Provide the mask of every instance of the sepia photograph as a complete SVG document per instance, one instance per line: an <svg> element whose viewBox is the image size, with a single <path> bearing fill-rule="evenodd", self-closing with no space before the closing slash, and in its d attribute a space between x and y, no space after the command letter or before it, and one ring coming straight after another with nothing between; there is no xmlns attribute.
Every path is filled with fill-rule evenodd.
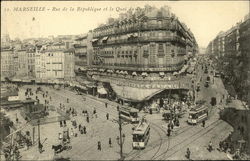
<svg viewBox="0 0 250 161"><path fill-rule="evenodd" d="M250 0L206 1L193 0L127 1L103 1L1 1L1 50L0 133L0 161L55 161L112 160L120 161L129 160L250 160L250 4Z"/></svg>

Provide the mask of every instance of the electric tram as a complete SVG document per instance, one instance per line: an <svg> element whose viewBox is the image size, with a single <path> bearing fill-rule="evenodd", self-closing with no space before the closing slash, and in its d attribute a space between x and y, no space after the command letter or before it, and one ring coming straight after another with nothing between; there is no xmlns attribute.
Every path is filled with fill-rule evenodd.
<svg viewBox="0 0 250 161"><path fill-rule="evenodd" d="M139 118L138 114L139 110L131 107L126 106L122 106L121 108L120 106L120 110L121 118L123 119L131 122L132 123L137 123L139 122Z"/></svg>
<svg viewBox="0 0 250 161"><path fill-rule="evenodd" d="M146 123L148 122L142 120L135 128L132 134L133 138L132 136L133 141L132 144L133 149L144 149L146 146L148 142L150 135L150 127L149 123Z"/></svg>
<svg viewBox="0 0 250 161"><path fill-rule="evenodd" d="M197 108L192 108L189 112L189 114L187 122L190 124L195 125L203 121L204 119L205 121L208 117L208 107L207 107L204 105L201 106Z"/></svg>

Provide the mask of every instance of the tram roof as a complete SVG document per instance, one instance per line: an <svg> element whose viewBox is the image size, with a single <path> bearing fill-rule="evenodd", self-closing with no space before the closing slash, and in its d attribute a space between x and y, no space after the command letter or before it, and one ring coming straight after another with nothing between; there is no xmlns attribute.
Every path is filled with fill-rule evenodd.
<svg viewBox="0 0 250 161"><path fill-rule="evenodd" d="M143 135L148 128L149 128L149 124L144 122L145 123L140 123L135 129L133 132L133 134L136 134Z"/></svg>
<svg viewBox="0 0 250 161"><path fill-rule="evenodd" d="M199 112L207 109L208 107L204 105L196 108L192 108L189 113L191 114Z"/></svg>
<svg viewBox="0 0 250 161"><path fill-rule="evenodd" d="M121 110L125 111L123 110L127 111L134 112L139 112L139 110L132 107L126 106L121 106Z"/></svg>

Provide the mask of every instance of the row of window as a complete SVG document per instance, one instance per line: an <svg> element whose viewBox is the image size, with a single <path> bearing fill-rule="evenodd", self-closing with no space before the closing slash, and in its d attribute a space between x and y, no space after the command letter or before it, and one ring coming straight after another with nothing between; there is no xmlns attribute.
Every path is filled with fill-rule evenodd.
<svg viewBox="0 0 250 161"><path fill-rule="evenodd" d="M95 37L107 35L112 34L117 34L117 33L131 30L136 29L138 30L139 29L142 27L146 28L149 27L156 27L154 28L162 27L166 28L166 29L171 27L171 26L176 28L176 23L175 21L167 20L150 20L142 22L129 23L121 25L119 25L107 28L99 29L94 30L93 36Z"/></svg>

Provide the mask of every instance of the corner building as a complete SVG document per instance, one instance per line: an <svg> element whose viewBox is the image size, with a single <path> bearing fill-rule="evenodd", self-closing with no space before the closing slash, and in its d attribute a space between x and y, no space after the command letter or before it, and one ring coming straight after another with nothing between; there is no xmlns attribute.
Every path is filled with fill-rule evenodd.
<svg viewBox="0 0 250 161"><path fill-rule="evenodd" d="M159 9L152 7L145 9L139 9L132 13L127 13L123 14L117 19L109 19L107 24L99 26L99 27L93 30L93 40L92 38L93 51L88 76L99 82L103 82L109 86L111 91L114 92L118 99L130 102L141 102L153 98L156 94L163 93L172 89L177 90L189 90L190 86L188 83L185 73L186 65L188 58L197 52L197 45L194 37L190 30L182 23L166 8Z"/></svg>

